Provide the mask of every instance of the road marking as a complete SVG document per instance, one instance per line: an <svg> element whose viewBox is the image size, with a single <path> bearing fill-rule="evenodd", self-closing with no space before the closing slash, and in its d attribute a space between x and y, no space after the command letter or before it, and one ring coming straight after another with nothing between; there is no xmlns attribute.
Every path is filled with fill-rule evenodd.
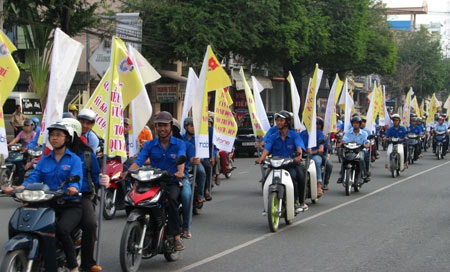
<svg viewBox="0 0 450 272"><path fill-rule="evenodd" d="M388 189L394 186L402 183L433 170L440 167L444 166L450 163L450 161L442 164L431 168L422 172L417 173L413 175L400 180L369 193L368 194L338 205L334 207L303 219L296 222L280 229L275 233L268 233L259 237L246 242L226 250L197 262L193 263L178 270L176 270L177 272L188 271L215 260L237 251L241 249L256 243L260 241L299 225L306 222L344 207Z"/></svg>

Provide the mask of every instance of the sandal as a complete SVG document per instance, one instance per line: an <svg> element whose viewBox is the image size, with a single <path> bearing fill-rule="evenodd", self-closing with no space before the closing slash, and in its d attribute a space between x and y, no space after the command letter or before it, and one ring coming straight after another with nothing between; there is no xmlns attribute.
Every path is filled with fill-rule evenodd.
<svg viewBox="0 0 450 272"><path fill-rule="evenodd" d="M182 242L181 239L175 239L174 243L174 247L175 251L181 251L185 249L185 247Z"/></svg>
<svg viewBox="0 0 450 272"><path fill-rule="evenodd" d="M182 234L181 235L182 238L184 239L188 239L192 238L192 237L191 233L187 230L183 230Z"/></svg>
<svg viewBox="0 0 450 272"><path fill-rule="evenodd" d="M207 200L203 197L201 197L197 199L198 204L199 203L202 203L206 201Z"/></svg>

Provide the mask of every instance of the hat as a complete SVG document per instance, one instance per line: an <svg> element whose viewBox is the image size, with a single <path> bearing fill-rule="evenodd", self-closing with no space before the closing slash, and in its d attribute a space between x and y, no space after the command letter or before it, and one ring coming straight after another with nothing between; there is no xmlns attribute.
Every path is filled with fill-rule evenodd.
<svg viewBox="0 0 450 272"><path fill-rule="evenodd" d="M124 118L123 121L124 124L129 124L129 118Z"/></svg>
<svg viewBox="0 0 450 272"><path fill-rule="evenodd" d="M160 123L168 123L172 122L173 117L172 116L169 112L165 111L160 111L156 116L154 122L155 124Z"/></svg>

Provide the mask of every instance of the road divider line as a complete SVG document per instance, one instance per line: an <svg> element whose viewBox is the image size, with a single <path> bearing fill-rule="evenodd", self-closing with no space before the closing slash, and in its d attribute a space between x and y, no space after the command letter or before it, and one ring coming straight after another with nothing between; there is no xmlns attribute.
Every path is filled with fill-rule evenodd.
<svg viewBox="0 0 450 272"><path fill-rule="evenodd" d="M369 197L397 185L405 182L411 179L424 174L440 167L450 164L450 161L449 161L436 166L408 177L406 177L391 184L387 185L365 195L343 203L336 206L313 215L298 221L292 224L287 226L280 229L275 233L268 233L263 235L259 237L238 245L206 258L177 270L177 272L188 271L215 260L237 251L241 249L256 243L284 231L288 230L318 217L329 213Z"/></svg>

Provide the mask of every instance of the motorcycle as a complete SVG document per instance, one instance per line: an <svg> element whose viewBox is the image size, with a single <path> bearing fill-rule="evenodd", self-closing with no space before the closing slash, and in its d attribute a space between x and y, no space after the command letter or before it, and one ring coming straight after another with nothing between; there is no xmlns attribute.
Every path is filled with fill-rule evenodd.
<svg viewBox="0 0 450 272"><path fill-rule="evenodd" d="M37 147L30 149L27 150L28 156L28 163L32 163L31 164L25 173L25 179L28 178L31 173L36 167L37 164L42 157L44 151L44 147L42 146L37 146Z"/></svg>
<svg viewBox="0 0 450 272"><path fill-rule="evenodd" d="M389 159L389 169L393 178L399 176L400 172L405 170L404 169L404 153L402 143L401 143L399 138L391 138L388 146L387 155Z"/></svg>
<svg viewBox="0 0 450 272"><path fill-rule="evenodd" d="M14 144L10 146L10 150L8 156L5 161L5 163L1 166L0 177L0 184L7 187L15 185L15 186L19 185L24 181L19 178L20 174L19 171L24 171L24 150L21 144Z"/></svg>
<svg viewBox="0 0 450 272"><path fill-rule="evenodd" d="M223 174L228 180L232 176L232 171L237 168L233 166L234 162L234 147L231 152L227 152L224 150L220 150L218 153L220 161L219 166L219 173Z"/></svg>
<svg viewBox="0 0 450 272"><path fill-rule="evenodd" d="M110 177L110 182L105 189L103 196L104 200L104 204L102 214L105 219L108 220L112 219L114 217L117 210L124 210L126 205L120 205L123 201L125 195L131 188L128 183L125 182L127 188L123 188L122 184L123 180L121 177L121 173L123 172L123 165L119 159L113 158L108 158L106 164L106 169L105 174Z"/></svg>
<svg viewBox="0 0 450 272"><path fill-rule="evenodd" d="M315 161L309 158L311 157L307 154L303 154L301 165L306 169L307 169L306 174L306 198L311 200L312 203L315 204L317 203L319 198L317 192L317 174L315 162ZM325 170L323 166L321 166L322 168L322 180L324 180Z"/></svg>
<svg viewBox="0 0 450 272"><path fill-rule="evenodd" d="M120 262L122 271L129 272L133 272L138 271L142 259L146 259L151 258L159 254L163 254L166 260L170 262L178 260L181 255L180 251L176 251L174 245L174 241L167 236L166 231L168 219L168 205L169 192L167 187L171 180L172 176L168 172L149 166L144 166L136 170L128 171L135 182L133 188L125 197L125 203L130 212L122 234L120 245ZM177 161L177 165L184 163L186 158L181 156Z"/></svg>
<svg viewBox="0 0 450 272"><path fill-rule="evenodd" d="M272 157L267 159L262 163L269 168L269 172L266 176L263 187L263 198L265 211L262 215L267 215L269 227L272 232L276 232L278 230L280 218L283 216L287 225L292 224L293 220L296 215L295 208L294 184L289 173L288 168L292 166L295 163L293 158Z"/></svg>
<svg viewBox="0 0 450 272"><path fill-rule="evenodd" d="M446 141L446 132L444 131L435 131L435 135L436 147L435 155L436 155L438 160L443 159L446 154L446 150L444 150L444 148Z"/></svg>
<svg viewBox="0 0 450 272"><path fill-rule="evenodd" d="M23 206L16 209L9 222L9 240L4 248L6 253L0 267L0 271L10 272L15 271L27 272L36 271L44 271L44 259L43 248L41 244L42 239L54 239L56 230L55 227L55 211L50 205L62 200L65 194L62 190L52 191L47 185L40 183L33 183L27 185L23 190L15 192L12 195L16 201L22 202ZM57 271L67 271L65 254L61 244L58 241L56 251ZM72 234L76 253L79 258L81 247L81 230L77 227ZM77 176L68 180L69 183L76 181Z"/></svg>
<svg viewBox="0 0 450 272"><path fill-rule="evenodd" d="M410 133L408 136L408 162L409 164L413 164L418 158L419 155L417 150L417 146L420 145L421 145L420 140L420 135Z"/></svg>
<svg viewBox="0 0 450 272"><path fill-rule="evenodd" d="M361 187L364 183L361 178L362 169L360 169L360 151L362 150L363 146L357 143L351 142L345 143L343 145L344 158L343 156L344 174L342 183L345 189L345 192L348 197L351 193L353 187L354 192L359 192Z"/></svg>

